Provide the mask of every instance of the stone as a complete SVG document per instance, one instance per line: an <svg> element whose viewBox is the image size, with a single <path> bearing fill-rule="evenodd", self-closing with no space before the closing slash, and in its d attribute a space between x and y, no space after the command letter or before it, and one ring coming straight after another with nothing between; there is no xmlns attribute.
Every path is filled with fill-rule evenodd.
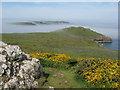
<svg viewBox="0 0 120 90"><path fill-rule="evenodd" d="M18 61L25 60L27 59L27 56L23 54L18 54L20 55L13 55L16 57L12 60L14 61Z"/></svg>
<svg viewBox="0 0 120 90"><path fill-rule="evenodd" d="M1 68L2 67L4 69L8 68L7 67L7 65L6 64L2 64Z"/></svg>
<svg viewBox="0 0 120 90"><path fill-rule="evenodd" d="M48 90L54 90L54 87L50 86L49 85Z"/></svg>
<svg viewBox="0 0 120 90"><path fill-rule="evenodd" d="M42 67L39 60L35 58L29 57L31 56L27 54L22 51L19 46L15 45L8 45L5 43L1 41L0 42L0 89L9 88L17 88L15 89L20 88L34 88L38 87L38 82L35 80L40 78L42 74Z"/></svg>
<svg viewBox="0 0 120 90"><path fill-rule="evenodd" d="M38 82L36 81L34 81L32 87L34 87L38 86Z"/></svg>
<svg viewBox="0 0 120 90"><path fill-rule="evenodd" d="M0 47L4 47L8 45L7 44L1 41L0 42Z"/></svg>
<svg viewBox="0 0 120 90"><path fill-rule="evenodd" d="M3 66L0 66L0 77L3 75L4 71L5 70L1 67Z"/></svg>
<svg viewBox="0 0 120 90"><path fill-rule="evenodd" d="M4 62L8 61L6 59L6 55L4 55L0 54L0 62L6 63Z"/></svg>

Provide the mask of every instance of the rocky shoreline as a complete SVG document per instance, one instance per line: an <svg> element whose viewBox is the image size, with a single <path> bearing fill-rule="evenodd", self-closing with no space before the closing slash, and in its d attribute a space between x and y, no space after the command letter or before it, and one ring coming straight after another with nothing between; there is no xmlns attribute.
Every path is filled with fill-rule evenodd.
<svg viewBox="0 0 120 90"><path fill-rule="evenodd" d="M96 38L93 40L99 43L112 43L112 38L104 36L99 37L101 38Z"/></svg>

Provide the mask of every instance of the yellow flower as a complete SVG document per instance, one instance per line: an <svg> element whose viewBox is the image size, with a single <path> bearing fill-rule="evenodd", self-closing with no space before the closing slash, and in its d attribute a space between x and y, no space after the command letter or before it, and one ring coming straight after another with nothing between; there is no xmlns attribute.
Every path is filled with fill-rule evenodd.
<svg viewBox="0 0 120 90"><path fill-rule="evenodd" d="M101 86L104 88L105 88L105 85Z"/></svg>
<svg viewBox="0 0 120 90"><path fill-rule="evenodd" d="M118 87L119 85L117 82L116 83L112 83L113 88L114 87Z"/></svg>

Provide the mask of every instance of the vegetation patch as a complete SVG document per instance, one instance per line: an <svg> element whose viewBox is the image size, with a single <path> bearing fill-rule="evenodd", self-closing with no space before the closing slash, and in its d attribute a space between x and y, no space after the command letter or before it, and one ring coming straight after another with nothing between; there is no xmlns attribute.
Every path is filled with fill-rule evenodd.
<svg viewBox="0 0 120 90"><path fill-rule="evenodd" d="M82 79L86 81L88 83L89 87L96 88L94 87L103 88L118 88L120 87L119 84L119 77L120 75L118 74L120 70L119 69L119 65L118 60L115 59L115 60L99 58L100 59L96 58L74 58L67 55L62 54L62 61L61 58L61 54L56 54L44 53L31 53L33 54L29 54L33 57L35 57L39 58L42 63L43 66L46 67L58 68L62 68L66 70L71 70L76 72L76 76L80 79L82 76ZM57 55L57 58L56 56ZM53 57L55 58L52 58Z"/></svg>
<svg viewBox="0 0 120 90"><path fill-rule="evenodd" d="M107 88L116 88L120 87L119 84L119 70L120 72L119 67L118 60L102 59L97 59L93 60L84 60L80 61L77 67L77 71L76 73L80 76L82 76L84 80L88 82L92 87Z"/></svg>
<svg viewBox="0 0 120 90"><path fill-rule="evenodd" d="M2 34L2 41L3 41L9 44L13 45L19 45L22 49L24 52L29 53L40 52L44 53L48 52L46 53L65 54L74 57L82 57L87 58L91 57L98 58L117 58L118 56L118 51L114 50L110 50L103 47L98 43L94 41L95 38L100 39L98 38L105 37L105 36L99 33L93 31L89 29L81 27L68 27L70 28L61 29L63 30L58 30L53 32L45 33L20 33Z"/></svg>
<svg viewBox="0 0 120 90"><path fill-rule="evenodd" d="M101 37L105 37L105 36L99 33L97 33L89 29L81 27L69 27L71 28L67 28L53 32L45 33L24 33L2 34L2 40L7 43L11 44L15 44L15 43L21 47L25 52L30 54L32 57L37 58L39 59L43 67L44 72L44 76L38 80L39 84L39 87L45 87L52 86L56 88L61 88L59 87L68 88L116 88L120 88L119 83L119 70L118 55L118 51L116 50L110 50L103 47L98 43L94 41L95 39L99 40Z"/></svg>

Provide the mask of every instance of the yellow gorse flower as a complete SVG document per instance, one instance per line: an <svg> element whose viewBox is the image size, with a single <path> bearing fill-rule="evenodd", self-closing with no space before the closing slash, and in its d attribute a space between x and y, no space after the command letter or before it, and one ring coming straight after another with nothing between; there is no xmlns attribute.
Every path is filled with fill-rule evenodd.
<svg viewBox="0 0 120 90"><path fill-rule="evenodd" d="M107 83L107 85L111 87L116 88L120 87L119 84L118 85L120 74L119 76L120 69L119 71L120 66L118 64L118 60L103 59L101 59L96 62L93 60L90 61L95 63L92 63L91 67L84 70L82 74L83 77L84 75L85 80L89 82L89 83L93 83L93 84L97 83L95 84L102 82ZM105 85L101 86L102 88L106 87L106 83Z"/></svg>
<svg viewBox="0 0 120 90"><path fill-rule="evenodd" d="M85 81L86 81L94 85L96 84L100 84L98 83L102 82L101 88L107 88L105 87L110 86L112 88L116 88L120 87L119 82L118 84L120 75L119 72L120 74L120 66L118 64L118 60L103 59L91 58L74 58L75 60L80 62L85 60L90 62L90 68L85 68L81 75L84 77ZM52 61L56 63L61 63L71 59L73 59L73 58L67 55L63 54L59 54L43 53L31 53L30 55L35 58L36 58L48 61Z"/></svg>
<svg viewBox="0 0 120 90"><path fill-rule="evenodd" d="M33 56L32 57L41 59L46 60L50 60L54 62L63 62L68 60L72 58L71 57L67 55L63 54L58 54L44 53L33 53L29 55Z"/></svg>

